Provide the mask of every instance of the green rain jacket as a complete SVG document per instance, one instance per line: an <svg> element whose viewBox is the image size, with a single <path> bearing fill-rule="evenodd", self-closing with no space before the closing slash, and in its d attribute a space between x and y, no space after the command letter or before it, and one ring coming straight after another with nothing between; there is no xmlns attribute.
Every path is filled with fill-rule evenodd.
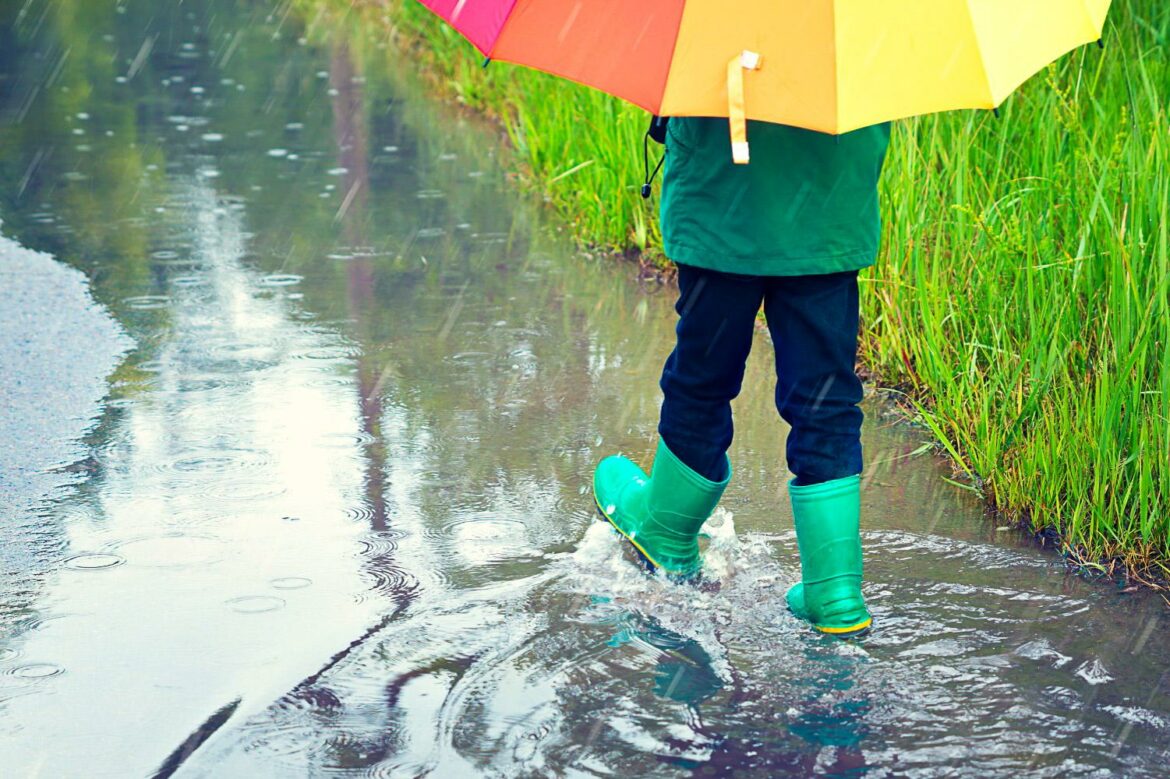
<svg viewBox="0 0 1170 779"><path fill-rule="evenodd" d="M838 136L764 122L749 121L750 164L733 164L727 118L673 117L668 122L660 211L665 253L672 261L709 269L751 275L811 275L858 269L874 264L879 244L880 226L877 185L890 137L890 123L883 123Z"/></svg>

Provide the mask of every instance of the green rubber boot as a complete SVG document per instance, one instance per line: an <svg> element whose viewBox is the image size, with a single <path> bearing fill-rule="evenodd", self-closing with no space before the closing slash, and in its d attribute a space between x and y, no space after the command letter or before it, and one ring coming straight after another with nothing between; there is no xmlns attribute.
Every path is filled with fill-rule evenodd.
<svg viewBox="0 0 1170 779"><path fill-rule="evenodd" d="M697 574L701 566L698 542L698 530L713 511L731 477L730 460L726 466L726 477L720 482L709 481L682 463L660 438L651 476L647 476L635 463L622 456L605 457L598 465L593 478L594 494L600 512L635 548L650 566L664 570L668 575L684 578Z"/></svg>
<svg viewBox="0 0 1170 779"><path fill-rule="evenodd" d="M789 481L801 567L801 582L789 589L786 598L789 607L795 615L808 621L820 632L846 637L866 632L873 622L861 592L862 556L859 526L860 514L860 475L800 487Z"/></svg>

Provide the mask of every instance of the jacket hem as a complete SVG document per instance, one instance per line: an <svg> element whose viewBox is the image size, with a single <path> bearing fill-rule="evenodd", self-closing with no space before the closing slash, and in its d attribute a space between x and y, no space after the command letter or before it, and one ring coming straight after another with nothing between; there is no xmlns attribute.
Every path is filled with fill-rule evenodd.
<svg viewBox="0 0 1170 779"><path fill-rule="evenodd" d="M788 257L780 255L749 256L743 257L714 255L708 252L702 252L674 242L664 242L664 254L673 262L705 269L745 275L776 276L818 275L866 268L875 264L877 253L876 248L836 255L803 257Z"/></svg>

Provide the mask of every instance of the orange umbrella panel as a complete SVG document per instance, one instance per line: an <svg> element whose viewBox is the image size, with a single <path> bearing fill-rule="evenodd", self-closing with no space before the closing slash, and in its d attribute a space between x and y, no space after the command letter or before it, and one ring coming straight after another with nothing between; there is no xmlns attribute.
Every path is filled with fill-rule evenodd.
<svg viewBox="0 0 1170 779"><path fill-rule="evenodd" d="M514 0L420 0L435 13L449 22L485 55L498 60L522 64L596 88L622 98L659 115L685 0Z"/></svg>

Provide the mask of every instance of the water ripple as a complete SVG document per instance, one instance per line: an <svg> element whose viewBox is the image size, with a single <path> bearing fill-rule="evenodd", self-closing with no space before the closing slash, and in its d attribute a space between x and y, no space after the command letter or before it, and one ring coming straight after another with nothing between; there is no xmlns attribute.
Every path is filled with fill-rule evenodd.
<svg viewBox="0 0 1170 779"><path fill-rule="evenodd" d="M262 450L237 447L221 447L189 450L178 454L170 461L152 463L154 469L161 472L171 471L186 474L206 474L233 473L242 470L251 470L262 469L272 464L273 459L270 453Z"/></svg>
<svg viewBox="0 0 1170 779"><path fill-rule="evenodd" d="M171 302L171 297L164 295L143 295L124 298L121 302L128 308L134 310L150 310L166 308Z"/></svg>
<svg viewBox="0 0 1170 779"><path fill-rule="evenodd" d="M61 666L50 663L29 663L31 664L20 665L8 670L7 674L21 678L38 680L60 675L64 673L65 669Z"/></svg>
<svg viewBox="0 0 1170 779"><path fill-rule="evenodd" d="M261 277L259 282L262 286L273 287L278 287L289 286L298 284L304 280L304 276L293 274L271 274Z"/></svg>
<svg viewBox="0 0 1170 779"><path fill-rule="evenodd" d="M64 561L65 567L77 570L95 570L106 569L121 565L125 562L124 558L114 554L92 553L87 553L70 557Z"/></svg>
<svg viewBox="0 0 1170 779"><path fill-rule="evenodd" d="M225 605L234 611L245 614L252 614L269 612L281 609L286 605L286 600L274 596L262 595L242 596L225 601Z"/></svg>
<svg viewBox="0 0 1170 779"><path fill-rule="evenodd" d="M269 582L272 587L283 590L292 590L305 588L312 585L312 580L306 577L282 577L273 579Z"/></svg>
<svg viewBox="0 0 1170 779"><path fill-rule="evenodd" d="M226 546L222 540L209 536L201 536L176 533L136 539L120 543L116 547L131 564L152 567L179 567L208 565L222 560L227 552Z"/></svg>

